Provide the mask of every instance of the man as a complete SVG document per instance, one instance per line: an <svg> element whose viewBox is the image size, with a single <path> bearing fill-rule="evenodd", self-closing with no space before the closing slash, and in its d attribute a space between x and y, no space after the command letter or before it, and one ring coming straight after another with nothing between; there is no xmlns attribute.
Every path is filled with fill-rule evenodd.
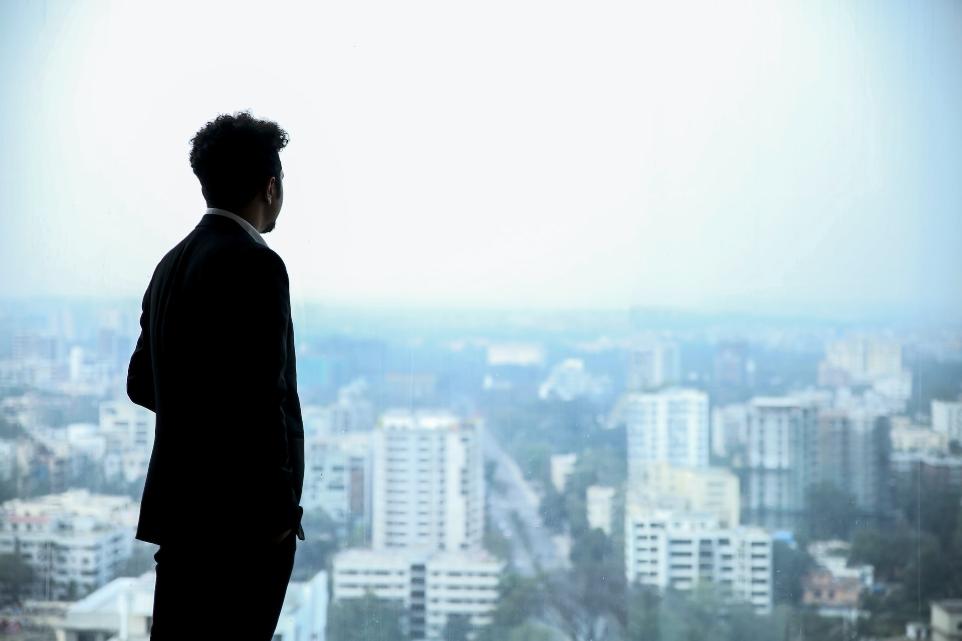
<svg viewBox="0 0 962 641"><path fill-rule="evenodd" d="M274 228L283 200L280 152L289 138L277 124L242 113L220 116L205 125L191 141L190 164L200 183L208 208L197 226L161 259L143 297L140 335L129 364L127 389L130 400L157 413L155 441L148 468L136 538L158 544L151 640L222 639L268 641L273 635L293 567L296 537L303 540L300 500L303 480L303 427L297 388L288 276L284 262L261 237Z"/></svg>

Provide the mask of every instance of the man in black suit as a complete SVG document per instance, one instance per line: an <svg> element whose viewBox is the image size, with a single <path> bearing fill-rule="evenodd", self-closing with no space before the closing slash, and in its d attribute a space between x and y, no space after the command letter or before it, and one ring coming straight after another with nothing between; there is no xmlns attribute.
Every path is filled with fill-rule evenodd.
<svg viewBox="0 0 962 641"><path fill-rule="evenodd" d="M293 566L296 536L303 541L301 497L304 465L302 416L297 391L293 328L290 311L288 274L283 260L265 244L262 234L272 231L282 206L282 170L278 152L286 146L289 137L277 124L242 113L220 116L205 125L191 141L190 162L209 208L195 228L163 257L155 269L143 299L139 338L129 364L127 389L130 400L157 413L155 441L148 468L136 538L158 544L151 640L219 639L268 641L273 636Z"/></svg>

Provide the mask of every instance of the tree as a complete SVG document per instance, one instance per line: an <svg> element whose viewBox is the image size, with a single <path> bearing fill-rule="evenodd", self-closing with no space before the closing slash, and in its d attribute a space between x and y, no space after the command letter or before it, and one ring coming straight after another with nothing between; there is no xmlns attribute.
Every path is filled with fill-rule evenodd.
<svg viewBox="0 0 962 641"><path fill-rule="evenodd" d="M854 497L850 494L839 489L833 482L820 482L809 487L806 494L806 505L808 513L807 523L809 538L813 540L837 539L848 539L858 516Z"/></svg>
<svg viewBox="0 0 962 641"><path fill-rule="evenodd" d="M801 544L790 544L784 541L778 540L773 543L773 599L776 604L798 604L801 600L803 591L802 584L803 577L814 567L814 561Z"/></svg>
<svg viewBox="0 0 962 641"><path fill-rule="evenodd" d="M522 577L516 574L509 574L503 577L499 585L499 599L493 617L493 625L502 630L506 630L521 625L529 618L539 616L544 609L543 590L535 580Z"/></svg>
<svg viewBox="0 0 962 641"><path fill-rule="evenodd" d="M401 624L403 613L402 605L394 601L379 598L368 592L363 598L344 599L330 603L328 617L328 638L344 641L403 641L404 637Z"/></svg>
<svg viewBox="0 0 962 641"><path fill-rule="evenodd" d="M656 588L640 585L635 585L629 590L628 597L626 636L626 641L660 641L659 613L661 602L660 594Z"/></svg>
<svg viewBox="0 0 962 641"><path fill-rule="evenodd" d="M5 596L15 603L19 603L23 594L34 580L34 570L21 556L17 551L11 554L0 554L0 585L7 588Z"/></svg>
<svg viewBox="0 0 962 641"><path fill-rule="evenodd" d="M452 614L447 616L445 625L441 634L443 641L468 641L469 635L472 629L469 616L462 614Z"/></svg>
<svg viewBox="0 0 962 641"><path fill-rule="evenodd" d="M305 540L299 544L292 575L294 580L307 580L326 568L329 558L338 550L337 524L322 510L313 510L304 513L301 523L305 534Z"/></svg>
<svg viewBox="0 0 962 641"><path fill-rule="evenodd" d="M549 484L539 506L539 511L543 524L555 533L561 532L563 530L567 517L565 497L556 491L553 485Z"/></svg>
<svg viewBox="0 0 962 641"><path fill-rule="evenodd" d="M897 579L901 570L912 552L915 539L914 533L901 530L885 532L878 530L863 530L857 532L853 540L849 558L851 562L869 564L873 566L876 578L882 581L892 581Z"/></svg>

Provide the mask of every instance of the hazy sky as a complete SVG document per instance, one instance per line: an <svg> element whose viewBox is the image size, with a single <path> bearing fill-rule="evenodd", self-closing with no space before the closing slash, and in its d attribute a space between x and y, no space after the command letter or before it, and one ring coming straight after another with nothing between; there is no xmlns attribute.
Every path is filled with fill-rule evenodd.
<svg viewBox="0 0 962 641"><path fill-rule="evenodd" d="M287 262L293 298L320 302L476 306L621 307L635 305L827 312L869 306L924 308L935 314L962 315L962 2L620 3L510 0L503 2L182 3L28 2L0 1L0 294L141 295L158 260L197 223L206 208L187 160L190 136L217 113L246 109L278 121L292 137L281 157L286 175L284 207L276 229L265 239Z"/></svg>

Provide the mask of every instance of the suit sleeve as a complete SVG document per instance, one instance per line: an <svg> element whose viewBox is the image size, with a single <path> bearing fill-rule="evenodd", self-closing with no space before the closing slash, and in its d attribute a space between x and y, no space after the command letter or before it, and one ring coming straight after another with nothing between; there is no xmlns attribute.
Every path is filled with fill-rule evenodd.
<svg viewBox="0 0 962 641"><path fill-rule="evenodd" d="M152 280L143 297L140 319L141 331L129 363L127 379L127 391L129 399L134 403L152 411L156 411L154 393L153 369L150 348L150 340L149 329L150 319L149 310Z"/></svg>
<svg viewBox="0 0 962 641"><path fill-rule="evenodd" d="M253 254L246 270L245 290L240 299L236 323L243 341L236 353L242 357L237 364L238 398L246 411L245 430L250 461L249 470L259 489L258 494L263 501L262 509L269 529L274 533L298 526L301 514L296 474L300 459L291 450L297 443L289 438L286 408L290 409L290 385L297 382L290 377L291 363L288 358L291 325L288 275L283 262L275 252L258 248Z"/></svg>
<svg viewBox="0 0 962 641"><path fill-rule="evenodd" d="M299 505L302 496L304 473L304 439L303 422L297 386L296 371L296 359L293 326L290 322L288 334L288 359L286 372L287 391L284 407L287 423L288 450L293 472L293 486L296 500ZM301 540L305 539L304 531L299 522L304 510L298 507L298 518L297 535Z"/></svg>

